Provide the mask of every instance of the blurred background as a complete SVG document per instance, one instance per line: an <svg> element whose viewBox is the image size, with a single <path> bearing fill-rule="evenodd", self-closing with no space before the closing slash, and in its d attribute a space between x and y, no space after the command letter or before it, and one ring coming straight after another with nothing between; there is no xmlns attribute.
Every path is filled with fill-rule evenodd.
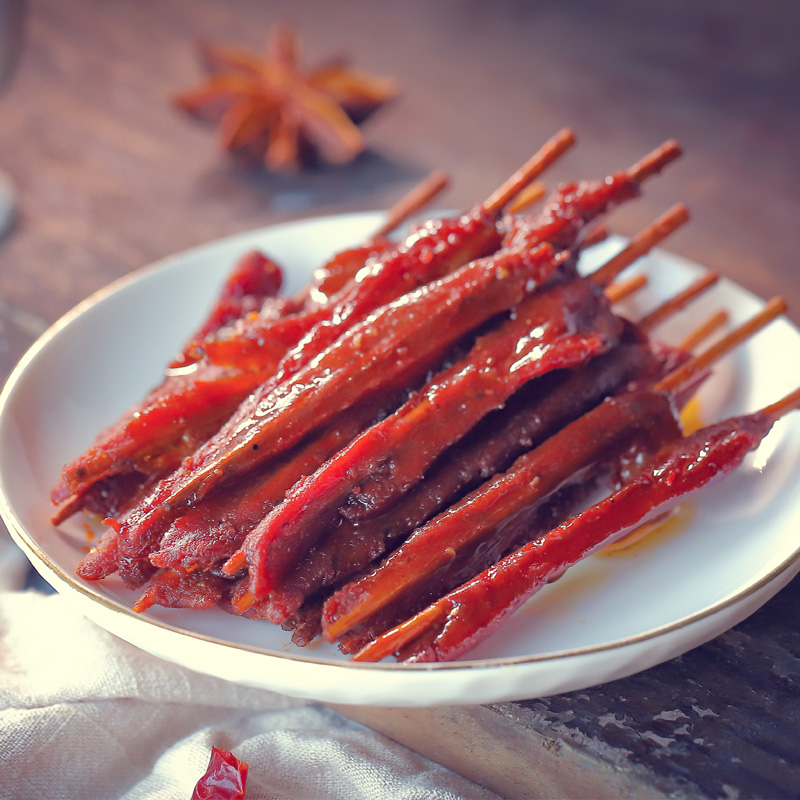
<svg viewBox="0 0 800 800"><path fill-rule="evenodd" d="M19 194L15 226L0 244L1 370L5 375L39 330L109 280L155 259L220 236L300 216L388 207L432 168L446 169L454 181L440 204L459 208L481 200L558 128L571 126L580 142L546 177L548 182L601 175L626 166L665 139L675 137L685 146L686 157L646 188L646 198L613 214L611 228L630 235L678 199L690 205L695 220L669 244L672 250L721 271L764 297L783 292L800 322L800 282L792 280L795 272L800 129L800 4L789 0L758 4L742 0L642 2L630 0L548 2L453 0L377 3L371 0L266 2L254 0L30 0L25 13L25 46L16 72L0 98L0 168L10 174ZM363 125L369 151L348 166L322 168L288 176L248 171L219 151L214 130L177 110L170 98L204 78L196 44L201 39L263 48L271 25L280 19L298 26L308 66L342 53L358 68L397 80L402 95Z"/></svg>

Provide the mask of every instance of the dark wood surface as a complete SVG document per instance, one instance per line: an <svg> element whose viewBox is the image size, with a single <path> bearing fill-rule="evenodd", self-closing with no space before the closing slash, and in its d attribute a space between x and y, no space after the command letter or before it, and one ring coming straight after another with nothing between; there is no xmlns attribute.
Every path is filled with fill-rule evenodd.
<svg viewBox="0 0 800 800"><path fill-rule="evenodd" d="M614 214L612 228L629 235L679 199L689 204L695 221L670 242L670 249L719 271L765 298L782 293L800 323L800 274L797 267L800 157L800 6L795 2L591 2L537 3L520 0L383 3L361 0L338 3L181 0L38 0L28 5L25 50L14 80L0 100L0 167L12 175L21 200L15 229L0 245L0 373L7 374L36 335L85 296L128 271L168 254L217 237L296 217L386 207L432 168L447 169L455 182L441 203L461 208L483 198L560 126L571 126L581 142L547 177L549 181L599 175L625 166L668 137L680 139L687 155L636 202ZM800 589L796 582L751 619L713 643L643 675L580 693L490 708L517 731L537 731L618 772L630 768L656 791L701 796L795 796L800 792L797 612ZM201 77L193 42L205 38L261 45L271 22L292 19L301 29L309 61L347 51L359 67L398 78L403 96L364 127L372 149L351 166L288 177L247 173L218 154L211 130L181 115L170 104L170 95Z"/></svg>

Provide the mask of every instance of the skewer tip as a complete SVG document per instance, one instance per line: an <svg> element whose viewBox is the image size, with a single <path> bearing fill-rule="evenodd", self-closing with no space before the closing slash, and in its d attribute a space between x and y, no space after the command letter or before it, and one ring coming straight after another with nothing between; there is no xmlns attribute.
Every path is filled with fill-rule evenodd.
<svg viewBox="0 0 800 800"><path fill-rule="evenodd" d="M690 352L701 343L707 339L719 329L727 324L729 320L729 315L727 311L723 309L718 311L699 325L696 329L692 331L679 343L678 348L686 352Z"/></svg>
<svg viewBox="0 0 800 800"><path fill-rule="evenodd" d="M608 286L621 272L639 258L646 254L689 220L688 208L682 203L678 203L654 221L630 240L627 246L613 258L593 273L590 278L595 284L604 288Z"/></svg>
<svg viewBox="0 0 800 800"><path fill-rule="evenodd" d="M420 210L435 197L447 188L450 182L450 175L443 170L435 170L430 173L405 196L391 208L384 223L373 233L373 237L379 237L387 235Z"/></svg>
<svg viewBox="0 0 800 800"><path fill-rule="evenodd" d="M776 297L769 300L760 311L703 352L686 362L664 378L654 387L656 391L674 391L681 388L723 356L763 328L770 322L787 311L787 305L784 299L780 297Z"/></svg>
<svg viewBox="0 0 800 800"><path fill-rule="evenodd" d="M488 214L500 214L510 201L516 197L525 187L537 178L567 150L576 142L575 134L569 129L564 128L547 141L528 161L509 178L482 204L483 210Z"/></svg>
<svg viewBox="0 0 800 800"><path fill-rule="evenodd" d="M715 272L708 272L695 281L682 291L670 298L648 314L639 320L639 326L645 330L649 330L659 325L674 314L684 309L687 305L713 287L719 280L719 274Z"/></svg>
<svg viewBox="0 0 800 800"><path fill-rule="evenodd" d="M667 141L647 155L629 169L628 174L632 179L640 182L658 173L662 170L670 163L682 155L682 147L675 139Z"/></svg>
<svg viewBox="0 0 800 800"><path fill-rule="evenodd" d="M776 402L762 409L762 413L766 414L775 421L791 411L796 410L800 407L800 387L794 390Z"/></svg>

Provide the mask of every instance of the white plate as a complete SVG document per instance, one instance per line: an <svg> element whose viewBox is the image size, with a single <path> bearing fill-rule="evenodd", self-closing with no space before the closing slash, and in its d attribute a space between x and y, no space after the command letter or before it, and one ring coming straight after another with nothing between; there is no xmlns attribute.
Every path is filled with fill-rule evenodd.
<svg viewBox="0 0 800 800"><path fill-rule="evenodd" d="M49 492L62 465L84 449L104 425L109 424L159 380L163 366L200 319L238 255L257 246L291 268L287 289L294 292L326 255L361 240L379 224L380 213L308 220L240 235L189 251L136 273L89 298L50 329L25 356L8 381L0 401L0 511L13 535L42 576L99 625L157 656L237 682L328 702L399 706L462 704L528 698L578 689L628 675L674 657L726 630L755 610L793 577L800 566L797 531L800 520L800 414L782 421L738 473L691 504L687 521L615 556L597 554L542 591L500 631L461 662L434 665L352 664L327 646L295 649L282 629L213 611L202 612L154 608L141 615L130 610L135 597L115 578L91 585L73 574L87 541L84 521L76 517L56 531L50 524ZM759 408L800 385L800 334L787 320L777 321L721 364L699 398L705 421ZM695 321L724 306L738 322L759 309L761 302L731 283L723 282L659 333L675 342ZM686 285L700 269L667 253L655 253L642 263L652 280L635 301L642 311ZM620 247L618 239L591 250L592 261L601 261Z"/></svg>

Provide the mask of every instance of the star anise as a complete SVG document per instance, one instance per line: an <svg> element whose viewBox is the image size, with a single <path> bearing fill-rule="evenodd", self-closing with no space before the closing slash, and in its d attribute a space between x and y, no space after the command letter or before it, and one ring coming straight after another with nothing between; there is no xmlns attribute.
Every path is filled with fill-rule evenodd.
<svg viewBox="0 0 800 800"><path fill-rule="evenodd" d="M280 24L272 29L265 54L261 55L242 47L214 44L204 44L200 50L210 76L200 85L178 95L175 100L178 106L196 116L217 122L221 146L227 151L260 161L270 170L294 170L314 160L335 164L348 163L364 150L365 143L357 124L398 93L394 81L351 69L345 59L333 61L310 71L304 71L300 65L298 36L292 28Z"/></svg>

